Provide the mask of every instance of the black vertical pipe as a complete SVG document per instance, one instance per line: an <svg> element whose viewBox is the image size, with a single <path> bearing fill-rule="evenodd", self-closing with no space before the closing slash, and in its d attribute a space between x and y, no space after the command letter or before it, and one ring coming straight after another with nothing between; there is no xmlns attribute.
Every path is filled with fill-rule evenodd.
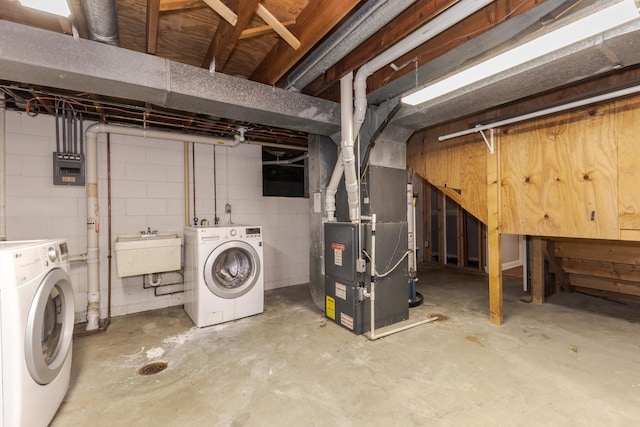
<svg viewBox="0 0 640 427"><path fill-rule="evenodd" d="M83 155L84 153L84 136L83 117L81 113L80 116L79 126L80 136L80 154Z"/></svg>
<svg viewBox="0 0 640 427"><path fill-rule="evenodd" d="M59 122L59 118L57 102L56 100L55 107L55 121L56 141L56 151L60 153L60 137Z"/></svg>
<svg viewBox="0 0 640 427"><path fill-rule="evenodd" d="M64 104L61 105L63 105L62 112L62 119L61 117L62 125L62 144L63 152L67 153L66 146L66 112L64 109Z"/></svg>

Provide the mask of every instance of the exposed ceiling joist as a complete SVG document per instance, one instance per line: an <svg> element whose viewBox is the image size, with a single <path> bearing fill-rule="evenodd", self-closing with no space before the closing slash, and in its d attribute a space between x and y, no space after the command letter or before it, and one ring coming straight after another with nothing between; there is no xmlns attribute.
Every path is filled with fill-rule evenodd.
<svg viewBox="0 0 640 427"><path fill-rule="evenodd" d="M272 27L268 25L262 26L244 29L239 38L241 40L256 37L270 33L274 31ZM288 27L294 25L296 21L294 20L289 20L281 23L284 27Z"/></svg>
<svg viewBox="0 0 640 427"><path fill-rule="evenodd" d="M279 40L253 72L249 79L268 84L274 84L299 60L336 25L358 4L361 0L347 0L337 3L330 0L317 0L310 3L301 11L296 20L296 24L291 32L301 41L301 48L294 50L283 40Z"/></svg>
<svg viewBox="0 0 640 427"><path fill-rule="evenodd" d="M294 49L299 49L301 44L299 40L265 7L262 3L259 3L256 10L256 14L266 22L277 33Z"/></svg>
<svg viewBox="0 0 640 427"><path fill-rule="evenodd" d="M206 7L202 0L160 0L160 12L166 12L171 11L191 9L191 8Z"/></svg>
<svg viewBox="0 0 640 427"><path fill-rule="evenodd" d="M230 24L234 26L236 25L238 18L235 12L228 7L220 0L202 0L217 13L226 21Z"/></svg>
<svg viewBox="0 0 640 427"><path fill-rule="evenodd" d="M161 0L147 0L147 15L146 38L147 42L146 47L146 52L149 54L156 55L159 20L160 8Z"/></svg>
<svg viewBox="0 0 640 427"><path fill-rule="evenodd" d="M203 60L202 67L208 68L215 55L215 67L216 71L222 71L241 36L242 31L246 28L255 12L257 6L260 0L235 0L237 13L237 21L235 27L227 22L221 22L217 29L205 56Z"/></svg>

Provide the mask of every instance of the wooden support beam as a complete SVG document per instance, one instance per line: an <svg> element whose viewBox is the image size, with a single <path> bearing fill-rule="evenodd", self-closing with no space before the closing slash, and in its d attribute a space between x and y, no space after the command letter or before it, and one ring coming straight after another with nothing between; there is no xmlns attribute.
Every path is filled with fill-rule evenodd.
<svg viewBox="0 0 640 427"><path fill-rule="evenodd" d="M432 237L432 223L431 219L432 211L432 199L433 189L432 185L425 181L423 188L423 230L424 240L429 242L428 246L424 247L424 241L420 243L424 250L423 261L432 261L432 255L433 246Z"/></svg>
<svg viewBox="0 0 640 427"><path fill-rule="evenodd" d="M162 12L181 10L204 7L206 6L202 0L160 0L159 11Z"/></svg>
<svg viewBox="0 0 640 427"><path fill-rule="evenodd" d="M316 0L308 2L305 8L300 13L296 19L296 25L292 29L292 33L301 42L301 48L293 50L284 40L280 40L253 71L250 80L268 84L274 84L319 41L356 6L362 1L358 0L343 0L339 2L332 0Z"/></svg>
<svg viewBox="0 0 640 427"><path fill-rule="evenodd" d="M585 276L574 274L569 274L571 285L585 288L602 290L630 295L640 296L640 287L637 282L630 282L619 280L604 279L591 276Z"/></svg>
<svg viewBox="0 0 640 427"><path fill-rule="evenodd" d="M464 209L459 205L457 205L456 227L457 231L457 262L458 266L467 266L467 251L465 246L466 240L465 213Z"/></svg>
<svg viewBox="0 0 640 427"><path fill-rule="evenodd" d="M503 322L503 294L502 271L501 237L500 216L501 201L500 198L501 189L500 166L500 141L498 137L495 141L494 154L487 154L487 197L488 219L487 225L488 243L488 258L490 317L490 323L500 326Z"/></svg>
<svg viewBox="0 0 640 427"><path fill-rule="evenodd" d="M62 32L66 34L72 34L73 32L71 23L69 19L60 17L58 19Z"/></svg>
<svg viewBox="0 0 640 427"><path fill-rule="evenodd" d="M255 37L264 35L272 32L275 30L271 26L267 25L256 27L246 29L241 32L239 39L241 40ZM281 23L284 27L288 27L294 25L296 21L294 20L288 20L290 21L285 21Z"/></svg>
<svg viewBox="0 0 640 427"><path fill-rule="evenodd" d="M445 197L443 193L437 192L436 196L437 198L438 220L437 218L438 247L438 260L440 264L447 264L446 243L446 234L445 230L446 226L446 208Z"/></svg>
<svg viewBox="0 0 640 427"><path fill-rule="evenodd" d="M220 22L204 58L201 66L208 69L215 54L215 71L223 71L239 39L242 32L246 28L255 12L260 0L243 0L241 1L235 0L232 4L237 12L237 20L236 25L232 25L227 22Z"/></svg>
<svg viewBox="0 0 640 427"><path fill-rule="evenodd" d="M481 271L485 271L486 261L487 242L486 241L486 227L480 220L477 221L478 225L478 237L477 235L478 243L478 255L479 253L478 269Z"/></svg>
<svg viewBox="0 0 640 427"><path fill-rule="evenodd" d="M538 236L531 236L532 249L531 276L531 288L532 300L534 303L543 304L545 297L545 274L544 251L546 247L547 241Z"/></svg>
<svg viewBox="0 0 640 427"><path fill-rule="evenodd" d="M276 18L262 3L259 3L256 12L256 14L266 22L270 26L274 29L274 31L294 49L298 50L301 44L299 40Z"/></svg>
<svg viewBox="0 0 640 427"><path fill-rule="evenodd" d="M147 0L147 16L146 23L147 21L146 34L146 53L148 54L155 55L157 50L157 42L159 22L160 4L160 0Z"/></svg>
<svg viewBox="0 0 640 427"><path fill-rule="evenodd" d="M217 13L226 21L230 24L234 26L236 25L238 18L236 14L220 0L202 0Z"/></svg>

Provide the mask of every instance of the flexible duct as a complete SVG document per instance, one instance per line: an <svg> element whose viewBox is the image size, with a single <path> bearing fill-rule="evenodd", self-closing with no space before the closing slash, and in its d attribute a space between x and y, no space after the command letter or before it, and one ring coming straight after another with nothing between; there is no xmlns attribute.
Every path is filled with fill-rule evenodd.
<svg viewBox="0 0 640 427"><path fill-rule="evenodd" d="M237 135L233 139L227 138L218 138L200 135L194 135L151 129L128 127L97 123L88 127L86 131L86 206L87 228L87 323L86 330L98 330L100 317L99 250L99 236L100 228L99 219L98 186L97 172L98 168L97 147L98 133L110 133L147 138L153 138L177 141L189 141L203 144L236 147L241 141L242 137Z"/></svg>
<svg viewBox="0 0 640 427"><path fill-rule="evenodd" d="M119 46L117 13L115 0L81 0L81 5L87 25L89 35L89 39L114 46Z"/></svg>

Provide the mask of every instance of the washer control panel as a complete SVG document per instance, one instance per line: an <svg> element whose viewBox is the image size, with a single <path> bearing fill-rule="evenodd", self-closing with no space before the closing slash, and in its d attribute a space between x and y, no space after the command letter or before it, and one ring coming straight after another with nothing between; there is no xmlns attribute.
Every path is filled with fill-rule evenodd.
<svg viewBox="0 0 640 427"><path fill-rule="evenodd" d="M245 229L245 233L247 238L259 238L261 235L261 228L259 227L249 227Z"/></svg>

